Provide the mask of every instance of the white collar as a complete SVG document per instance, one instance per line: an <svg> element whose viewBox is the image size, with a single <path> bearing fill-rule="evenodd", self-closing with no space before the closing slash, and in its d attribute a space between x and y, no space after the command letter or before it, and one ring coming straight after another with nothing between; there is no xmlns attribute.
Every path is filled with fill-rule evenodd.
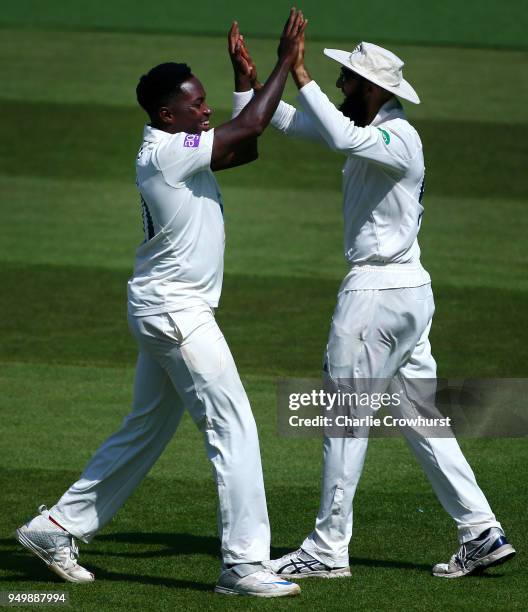
<svg viewBox="0 0 528 612"><path fill-rule="evenodd" d="M147 142L159 142L164 139L171 136L171 134L162 130L153 127L148 124L144 126L143 136L143 140Z"/></svg>
<svg viewBox="0 0 528 612"><path fill-rule="evenodd" d="M397 98L393 97L384 104L379 110L377 114L373 120L370 125L376 126L387 121L392 119L399 118L406 119L405 113L401 104Z"/></svg>

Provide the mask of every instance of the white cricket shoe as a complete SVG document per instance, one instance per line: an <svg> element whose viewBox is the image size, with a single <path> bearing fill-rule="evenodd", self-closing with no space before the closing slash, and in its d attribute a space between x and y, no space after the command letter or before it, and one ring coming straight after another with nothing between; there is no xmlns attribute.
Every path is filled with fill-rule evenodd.
<svg viewBox="0 0 528 612"><path fill-rule="evenodd" d="M301 548L278 559L263 562L263 565L275 573L279 576L293 579L297 579L309 577L330 578L351 577L350 566L331 568L312 556Z"/></svg>
<svg viewBox="0 0 528 612"><path fill-rule="evenodd" d="M77 563L78 555L78 549L73 536L53 523L49 518L49 513L46 507L42 505L38 509L40 514L16 530L16 539L31 552L45 562L50 569L65 580L78 583L90 582L94 581L94 574L85 569Z"/></svg>
<svg viewBox="0 0 528 612"><path fill-rule="evenodd" d="M238 564L228 569L224 569L221 573L217 584L215 588L216 593L231 595L241 595L270 598L273 597L294 596L300 594L300 587L293 583L283 580L275 574L266 569L260 563L252 564Z"/></svg>
<svg viewBox="0 0 528 612"><path fill-rule="evenodd" d="M446 578L458 578L486 568L501 564L513 557L516 553L515 549L508 543L504 533L501 529L494 527L483 532L479 537L464 544L460 548L458 552L453 555L448 563L439 563L433 567L432 572L434 576Z"/></svg>

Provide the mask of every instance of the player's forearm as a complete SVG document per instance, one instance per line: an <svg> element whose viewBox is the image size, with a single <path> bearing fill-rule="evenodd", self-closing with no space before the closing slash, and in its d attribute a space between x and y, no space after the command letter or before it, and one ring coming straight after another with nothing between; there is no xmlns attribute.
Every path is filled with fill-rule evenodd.
<svg viewBox="0 0 528 612"><path fill-rule="evenodd" d="M271 125L283 134L294 138L307 139L315 142L324 143L324 140L318 131L310 116L281 100L271 120ZM253 90L245 92L235 92L233 95L233 105L232 118L237 117L251 100L254 94Z"/></svg>
<svg viewBox="0 0 528 612"><path fill-rule="evenodd" d="M300 89L310 82L312 79L303 63L302 65L294 67L292 71L292 76L295 83L298 89Z"/></svg>
<svg viewBox="0 0 528 612"><path fill-rule="evenodd" d="M234 77L235 87L235 92L246 92L252 90L251 78L247 75L241 74L235 71Z"/></svg>
<svg viewBox="0 0 528 612"><path fill-rule="evenodd" d="M295 108L287 104L281 100L271 120L271 124L276 128L286 133L289 126L295 113ZM240 92L234 92L233 96L232 113L232 119L238 117L242 111L249 103L256 92L252 91Z"/></svg>
<svg viewBox="0 0 528 612"><path fill-rule="evenodd" d="M253 127L257 135L261 134L269 123L280 101L288 75L290 67L290 63L282 60L279 60L270 76L266 82L240 114L239 119L242 123Z"/></svg>
<svg viewBox="0 0 528 612"><path fill-rule="evenodd" d="M279 60L268 80L261 90L249 103L238 116L230 121L215 128L213 148L211 160L211 169L216 170L230 167L235 158L234 152L240 145L254 140L262 133L269 123L278 104L288 75L290 64L287 60ZM251 155L246 161L253 161L256 157L256 148Z"/></svg>

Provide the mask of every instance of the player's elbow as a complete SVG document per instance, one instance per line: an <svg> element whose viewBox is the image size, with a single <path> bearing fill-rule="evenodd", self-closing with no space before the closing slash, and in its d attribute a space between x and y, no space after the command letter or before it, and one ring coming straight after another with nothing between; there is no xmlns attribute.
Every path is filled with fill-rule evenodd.
<svg viewBox="0 0 528 612"><path fill-rule="evenodd" d="M258 151L256 147L252 148L249 148L251 149L245 151L244 154L241 159L241 163L244 164L252 163L258 159L259 155Z"/></svg>
<svg viewBox="0 0 528 612"><path fill-rule="evenodd" d="M348 138L347 138L342 134L336 133L334 134L330 134L327 140L327 144L333 151L338 152L346 152L351 148L351 144Z"/></svg>
<svg viewBox="0 0 528 612"><path fill-rule="evenodd" d="M253 121L251 123L251 127L253 131L255 137L261 136L270 123L271 117L263 112L259 112L254 115Z"/></svg>
<svg viewBox="0 0 528 612"><path fill-rule="evenodd" d="M262 135L267 126L267 122L265 122L263 118L259 118L252 127L253 131L253 136L258 137Z"/></svg>
<svg viewBox="0 0 528 612"><path fill-rule="evenodd" d="M245 135L245 138L255 138L260 136L264 131L269 123L270 119L266 117L264 113L259 110L253 109L253 112L243 112L236 120Z"/></svg>

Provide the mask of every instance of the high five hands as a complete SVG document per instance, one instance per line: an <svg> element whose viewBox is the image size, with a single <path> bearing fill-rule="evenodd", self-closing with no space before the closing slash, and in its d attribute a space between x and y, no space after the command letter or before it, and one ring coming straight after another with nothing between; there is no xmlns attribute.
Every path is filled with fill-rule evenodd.
<svg viewBox="0 0 528 612"><path fill-rule="evenodd" d="M234 21L228 33L228 51L233 67L235 78L235 87L236 91L246 91L252 88L253 84L257 78L256 67L250 56L245 46L244 39L239 30L238 22Z"/></svg>
<svg viewBox="0 0 528 612"><path fill-rule="evenodd" d="M277 52L279 58L289 63L292 68L297 59L301 42L304 41L304 31L308 23L303 16L302 11L292 8L289 16L283 30Z"/></svg>
<svg viewBox="0 0 528 612"><path fill-rule="evenodd" d="M277 51L279 60L289 64L292 75L297 82L296 74L306 73L304 66L304 52L305 46L304 33L309 20L304 19L302 11L292 8L285 24ZM247 91L252 88L256 90L262 87L258 79L256 66L245 43L244 36L240 33L238 23L234 21L228 33L228 50L234 71L236 91Z"/></svg>

